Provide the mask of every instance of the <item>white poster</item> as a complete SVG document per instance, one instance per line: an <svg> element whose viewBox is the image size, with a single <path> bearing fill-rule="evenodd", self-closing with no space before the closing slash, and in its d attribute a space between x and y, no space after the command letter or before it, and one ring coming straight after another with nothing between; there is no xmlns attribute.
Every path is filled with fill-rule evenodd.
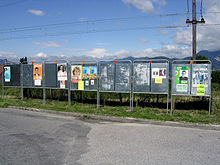
<svg viewBox="0 0 220 165"><path fill-rule="evenodd" d="M86 80L85 83L86 86L89 86L89 80Z"/></svg>
<svg viewBox="0 0 220 165"><path fill-rule="evenodd" d="M57 64L57 70L58 72L57 73L58 81L63 81L67 80L67 64L65 63L60 63L62 64Z"/></svg>
<svg viewBox="0 0 220 165"><path fill-rule="evenodd" d="M64 81L60 81L60 88L65 88L65 79Z"/></svg>
<svg viewBox="0 0 220 165"><path fill-rule="evenodd" d="M165 79L166 77L166 68L152 68L152 78L160 78Z"/></svg>
<svg viewBox="0 0 220 165"><path fill-rule="evenodd" d="M41 86L41 80L34 80L34 85L37 86Z"/></svg>
<svg viewBox="0 0 220 165"><path fill-rule="evenodd" d="M94 80L91 80L91 85L94 85Z"/></svg>

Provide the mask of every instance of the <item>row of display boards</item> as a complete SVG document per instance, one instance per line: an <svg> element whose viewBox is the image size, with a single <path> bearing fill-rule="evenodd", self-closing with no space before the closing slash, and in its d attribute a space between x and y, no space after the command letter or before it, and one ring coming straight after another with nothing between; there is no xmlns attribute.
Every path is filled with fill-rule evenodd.
<svg viewBox="0 0 220 165"><path fill-rule="evenodd" d="M130 93L131 109L133 109L133 97L134 93L163 94L167 94L167 111L168 113L169 97L169 78L172 77L172 89L171 95L205 96L210 97L211 100L211 61L207 64L196 64L189 61L175 61L170 65L168 60L137 60L133 61L125 60L119 60L115 61L78 61L68 62L64 61L60 62L49 62L26 64L14 64L12 63L3 65L4 74L3 83L5 87L37 88L65 89L78 91L97 91L97 107L99 107L99 92L111 92ZM171 65L172 67L172 74L168 71Z"/></svg>

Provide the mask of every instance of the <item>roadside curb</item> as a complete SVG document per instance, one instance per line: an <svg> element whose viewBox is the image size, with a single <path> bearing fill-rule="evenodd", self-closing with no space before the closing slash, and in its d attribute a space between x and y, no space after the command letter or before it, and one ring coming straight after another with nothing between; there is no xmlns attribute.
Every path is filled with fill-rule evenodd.
<svg viewBox="0 0 220 165"><path fill-rule="evenodd" d="M94 120L109 122L128 123L147 124L158 125L165 126L180 127L193 128L211 130L215 130L220 131L220 125L201 124L199 123L186 123L167 121L159 121L147 119L140 119L125 117L121 117L107 116L101 115L87 114L71 112L65 112L50 110L40 109L28 107L10 106L9 105L7 109L14 109L32 111L37 112L41 112L59 115L75 117L85 121Z"/></svg>

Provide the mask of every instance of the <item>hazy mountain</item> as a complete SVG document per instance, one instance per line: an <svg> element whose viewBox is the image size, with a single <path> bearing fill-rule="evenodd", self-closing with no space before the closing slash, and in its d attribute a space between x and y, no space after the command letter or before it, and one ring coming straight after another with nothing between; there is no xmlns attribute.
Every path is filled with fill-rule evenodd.
<svg viewBox="0 0 220 165"><path fill-rule="evenodd" d="M28 57L28 60L30 64L33 60L34 62L51 61L61 61L65 60L70 62L76 60L95 60L95 58L86 56L70 56L72 57L64 56L49 56L45 57ZM197 53L197 55L201 55L206 57L212 62L213 68L213 69L217 69L220 70L220 50L218 51L210 51L204 50ZM170 61L170 63L174 60L179 60L176 58L169 58L165 56L161 56L150 58L152 57L144 57L136 58L132 56L126 58L122 58L125 60L129 60L133 61L136 59L146 60L153 59L165 59ZM14 62L18 62L19 64L19 59L17 58L10 58L9 57L8 62L12 61ZM192 58L190 57L186 57L181 60L189 60ZM103 59L97 59L98 61L101 60L105 60ZM3 63L1 60L0 63ZM113 56L112 59L114 59Z"/></svg>
<svg viewBox="0 0 220 165"><path fill-rule="evenodd" d="M204 51L199 51L201 52L197 53L197 55L201 55L207 57L212 63L214 69L220 69L220 50L218 51L214 51L202 50Z"/></svg>

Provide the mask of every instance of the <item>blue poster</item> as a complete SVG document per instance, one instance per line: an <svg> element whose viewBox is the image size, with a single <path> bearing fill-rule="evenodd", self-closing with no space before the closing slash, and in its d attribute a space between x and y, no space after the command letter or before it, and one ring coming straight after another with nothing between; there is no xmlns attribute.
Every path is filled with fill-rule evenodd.
<svg viewBox="0 0 220 165"><path fill-rule="evenodd" d="M4 76L5 82L10 82L11 76L11 74L10 67L4 67Z"/></svg>
<svg viewBox="0 0 220 165"><path fill-rule="evenodd" d="M83 66L83 72L82 79L89 79L90 75L90 67L88 66Z"/></svg>
<svg viewBox="0 0 220 165"><path fill-rule="evenodd" d="M91 66L91 79L96 79L97 77L97 66Z"/></svg>

